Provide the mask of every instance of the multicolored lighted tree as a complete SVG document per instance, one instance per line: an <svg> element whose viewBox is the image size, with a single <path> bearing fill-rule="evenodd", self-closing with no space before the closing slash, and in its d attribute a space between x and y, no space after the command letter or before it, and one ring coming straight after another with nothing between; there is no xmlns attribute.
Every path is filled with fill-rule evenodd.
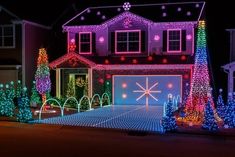
<svg viewBox="0 0 235 157"><path fill-rule="evenodd" d="M40 50L39 48L39 54L37 62L37 70L35 76L36 84L36 88L40 95L41 93L42 97L42 102L43 104L46 100L46 93L51 91L51 86L50 73L48 63L48 58L47 53L45 48L41 48ZM46 107L44 107L44 110L46 110Z"/></svg>
<svg viewBox="0 0 235 157"><path fill-rule="evenodd" d="M199 21L197 36L197 45L196 49L195 58L194 70L192 78L190 94L187 101L186 107L186 111L188 115L193 115L194 119L201 120L202 117L204 112L205 104L207 103L208 99L208 94L211 94L210 80L209 76L207 56L207 45L206 38L205 21ZM213 109L214 107L214 103L212 99L211 102Z"/></svg>

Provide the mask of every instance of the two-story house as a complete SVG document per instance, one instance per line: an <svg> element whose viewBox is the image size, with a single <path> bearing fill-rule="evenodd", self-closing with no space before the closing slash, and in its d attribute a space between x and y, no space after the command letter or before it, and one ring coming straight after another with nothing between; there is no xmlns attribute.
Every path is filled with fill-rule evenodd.
<svg viewBox="0 0 235 157"><path fill-rule="evenodd" d="M90 97L96 93L101 94L107 92L111 97L113 105L133 105L137 104L162 105L167 99L168 94L171 93L178 101L182 100L184 91L191 81L194 62L195 34L198 22L202 18L205 2L199 2L174 3L154 4L131 4L127 2L120 6L105 6L88 8L76 15L63 25L63 31L67 33L67 51L64 55L50 63L50 67L56 71L56 93L57 97L66 96L69 82L74 85L75 96L80 99L82 95L87 95Z"/></svg>
<svg viewBox="0 0 235 157"><path fill-rule="evenodd" d="M38 49L46 43L48 42L48 36L50 29L49 27L36 23L30 21L24 20L18 17L14 14L2 6L0 6L0 65L0 83L7 83L13 81L22 80L23 85L25 85L30 88L31 84L34 79L34 75L36 68L36 64L38 53Z"/></svg>

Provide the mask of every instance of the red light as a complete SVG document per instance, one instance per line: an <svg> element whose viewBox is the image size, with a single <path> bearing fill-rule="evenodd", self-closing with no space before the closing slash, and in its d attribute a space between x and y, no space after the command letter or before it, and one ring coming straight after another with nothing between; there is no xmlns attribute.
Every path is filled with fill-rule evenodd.
<svg viewBox="0 0 235 157"><path fill-rule="evenodd" d="M103 84L104 83L104 79L100 78L99 81L99 83Z"/></svg>
<svg viewBox="0 0 235 157"><path fill-rule="evenodd" d="M137 59L133 59L132 62L133 64L137 64Z"/></svg>
<svg viewBox="0 0 235 157"><path fill-rule="evenodd" d="M166 86L170 89L174 86L172 85L174 84L170 83Z"/></svg>
<svg viewBox="0 0 235 157"><path fill-rule="evenodd" d="M188 73L187 75L186 73L183 77L184 79L188 79L189 77Z"/></svg>
<svg viewBox="0 0 235 157"><path fill-rule="evenodd" d="M106 74L106 78L109 79L111 78L111 75L110 74Z"/></svg>
<svg viewBox="0 0 235 157"><path fill-rule="evenodd" d="M127 86L127 84L126 83L122 83L122 88L126 88Z"/></svg>
<svg viewBox="0 0 235 157"><path fill-rule="evenodd" d="M123 56L121 56L120 60L123 61L125 61L125 57Z"/></svg>
<svg viewBox="0 0 235 157"><path fill-rule="evenodd" d="M105 59L105 64L109 64L109 60L107 59Z"/></svg>
<svg viewBox="0 0 235 157"><path fill-rule="evenodd" d="M164 58L162 61L163 64L164 62L164 64L168 62L167 59Z"/></svg>
<svg viewBox="0 0 235 157"><path fill-rule="evenodd" d="M152 61L153 59L153 57L152 56L148 56L147 60L148 58L148 61Z"/></svg>
<svg viewBox="0 0 235 157"><path fill-rule="evenodd" d="M184 56L181 56L181 60L184 61L186 60L186 56L182 55Z"/></svg>

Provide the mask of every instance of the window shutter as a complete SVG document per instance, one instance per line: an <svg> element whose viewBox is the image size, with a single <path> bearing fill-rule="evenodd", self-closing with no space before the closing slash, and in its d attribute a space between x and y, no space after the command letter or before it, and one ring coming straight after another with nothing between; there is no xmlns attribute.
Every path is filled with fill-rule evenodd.
<svg viewBox="0 0 235 157"><path fill-rule="evenodd" d="M92 53L96 53L96 33L93 32L92 35Z"/></svg>
<svg viewBox="0 0 235 157"><path fill-rule="evenodd" d="M163 52L166 52L167 50L167 31L165 29L163 32L163 42L162 40L163 43L162 48Z"/></svg>
<svg viewBox="0 0 235 157"><path fill-rule="evenodd" d="M113 54L115 51L115 32L111 32L111 40L109 41L111 41L110 45L111 51Z"/></svg>
<svg viewBox="0 0 235 157"><path fill-rule="evenodd" d="M186 30L182 30L181 33L181 41L182 39L181 44L181 49L182 51L186 51Z"/></svg>
<svg viewBox="0 0 235 157"><path fill-rule="evenodd" d="M76 47L75 52L79 52L79 33L76 33L75 36L75 41Z"/></svg>
<svg viewBox="0 0 235 157"><path fill-rule="evenodd" d="M145 31L141 31L141 52L145 52L146 48L146 36L145 33L146 35Z"/></svg>

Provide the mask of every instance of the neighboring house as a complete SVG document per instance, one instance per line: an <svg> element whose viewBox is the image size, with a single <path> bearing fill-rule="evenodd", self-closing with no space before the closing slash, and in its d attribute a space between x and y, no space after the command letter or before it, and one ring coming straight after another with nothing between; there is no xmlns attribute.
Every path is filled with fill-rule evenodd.
<svg viewBox="0 0 235 157"><path fill-rule="evenodd" d="M116 105L132 105L136 104L163 105L167 98L170 92L178 102L184 98L184 93L191 81L193 67L194 63L195 33L198 22L202 18L205 2L188 2L186 3L142 4L137 5L126 3L122 6L105 6L88 8L77 15L63 25L63 31L67 33L67 51L64 55L50 63L50 67L56 71L56 93L57 97L63 97L67 95L69 90L74 90L75 95L78 99L85 95L92 97L95 93L101 94L105 92L112 97L112 103Z"/></svg>
<svg viewBox="0 0 235 157"><path fill-rule="evenodd" d="M234 79L235 63L235 29L228 29L225 31L228 31L230 35L230 48L229 59L229 63L223 66L222 67L227 74L228 88L228 93L231 92L231 93L234 92L234 84L235 86Z"/></svg>
<svg viewBox="0 0 235 157"><path fill-rule="evenodd" d="M21 19L5 8L0 5L0 83L7 83L13 81L22 80L23 85L25 85L30 88L31 84L34 79L34 74L36 69L36 65L38 53L38 49L49 41L47 39L50 28L36 23Z"/></svg>

